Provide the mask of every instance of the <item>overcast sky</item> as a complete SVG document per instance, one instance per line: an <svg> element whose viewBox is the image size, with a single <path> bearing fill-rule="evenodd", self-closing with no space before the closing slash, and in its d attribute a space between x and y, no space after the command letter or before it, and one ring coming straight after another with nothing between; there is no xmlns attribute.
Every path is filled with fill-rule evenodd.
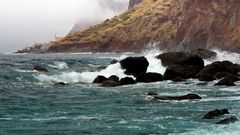
<svg viewBox="0 0 240 135"><path fill-rule="evenodd" d="M80 22L83 20L87 20L92 21L106 19L111 17L127 9L128 1L130 0L0 0L0 52L12 52L22 48L35 42L46 42L54 39L54 35L56 34L59 36L65 36L71 29L76 22ZM115 6L120 4L122 6Z"/></svg>

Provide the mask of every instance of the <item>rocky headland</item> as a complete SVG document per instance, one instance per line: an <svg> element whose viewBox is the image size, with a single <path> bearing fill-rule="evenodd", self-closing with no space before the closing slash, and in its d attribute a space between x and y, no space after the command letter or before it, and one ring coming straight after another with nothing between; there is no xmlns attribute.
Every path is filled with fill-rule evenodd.
<svg viewBox="0 0 240 135"><path fill-rule="evenodd" d="M71 33L61 40L53 43L51 45L47 44L37 48L29 48L18 51L19 53L24 52L54 53L55 52L109 52L140 51L146 48L153 43L159 48L174 51L183 51L201 48L205 48L209 49L214 48L218 48L229 51L240 52L240 8L239 10L240 1L236 0L159 0L130 0L129 10L122 14L111 19L109 19L98 25L91 27L84 31L80 32Z"/></svg>

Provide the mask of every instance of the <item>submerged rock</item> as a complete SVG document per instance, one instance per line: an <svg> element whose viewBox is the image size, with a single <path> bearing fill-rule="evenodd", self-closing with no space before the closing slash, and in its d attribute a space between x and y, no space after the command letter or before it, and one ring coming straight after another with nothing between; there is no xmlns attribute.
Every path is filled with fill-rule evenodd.
<svg viewBox="0 0 240 135"><path fill-rule="evenodd" d="M234 115L233 117L227 118L220 121L215 124L229 124L234 123L240 120L236 117Z"/></svg>
<svg viewBox="0 0 240 135"><path fill-rule="evenodd" d="M220 109L222 110L217 109L212 111L211 111L204 115L203 119L213 119L217 117L219 117L225 114L229 114L229 113L228 109Z"/></svg>
<svg viewBox="0 0 240 135"><path fill-rule="evenodd" d="M93 83L103 83L103 82L108 80L109 79L103 76L98 76L94 79Z"/></svg>
<svg viewBox="0 0 240 135"><path fill-rule="evenodd" d="M47 72L49 71L45 68L38 65L35 65L33 69L34 70L40 72Z"/></svg>
<svg viewBox="0 0 240 135"><path fill-rule="evenodd" d="M137 74L136 81L137 82L145 82L143 83L156 82L164 80L163 79L162 75L158 73L142 73L138 75Z"/></svg>
<svg viewBox="0 0 240 135"><path fill-rule="evenodd" d="M193 100L202 99L199 95L190 93L190 94L185 95L181 96L154 96L155 99L160 100Z"/></svg>
<svg viewBox="0 0 240 135"><path fill-rule="evenodd" d="M136 82L133 78L129 77L124 77L126 78L122 78L120 81L120 84L123 85L125 85L136 84Z"/></svg>
<svg viewBox="0 0 240 135"><path fill-rule="evenodd" d="M120 61L120 62L122 69L125 69L125 74L130 75L136 76L141 73L146 73L147 69L149 65L149 63L145 57L129 57L125 59Z"/></svg>

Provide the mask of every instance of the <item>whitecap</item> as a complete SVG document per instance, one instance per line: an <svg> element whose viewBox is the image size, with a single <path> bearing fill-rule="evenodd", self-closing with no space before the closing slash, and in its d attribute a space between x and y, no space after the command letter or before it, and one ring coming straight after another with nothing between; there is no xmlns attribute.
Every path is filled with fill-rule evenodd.
<svg viewBox="0 0 240 135"><path fill-rule="evenodd" d="M68 69L69 68L67 63L65 62L56 61L56 63L55 61L53 65L49 65L50 67L60 69Z"/></svg>
<svg viewBox="0 0 240 135"><path fill-rule="evenodd" d="M52 75L42 74L37 75L36 77L40 82L45 83L50 83L50 84L58 82L72 83L76 83L80 82L85 83L92 83L95 78L100 75L107 77L110 77L111 75L115 75L119 77L119 78L123 78L129 76L125 74L124 75L124 70L122 69L120 64L118 63L114 64L109 66L105 69L98 72L84 72L80 73L76 72L63 72L59 74ZM133 77L132 75L131 77Z"/></svg>

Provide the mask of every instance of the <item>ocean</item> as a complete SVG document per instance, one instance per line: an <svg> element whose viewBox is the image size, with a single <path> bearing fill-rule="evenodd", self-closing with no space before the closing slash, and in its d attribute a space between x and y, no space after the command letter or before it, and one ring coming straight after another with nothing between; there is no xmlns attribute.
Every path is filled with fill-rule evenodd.
<svg viewBox="0 0 240 135"><path fill-rule="evenodd" d="M109 63L114 59L120 60L129 56L146 56L150 64L148 68L148 72L155 72L163 74L165 70L160 61L154 57L162 52L154 49L137 54L133 53L101 53L97 54L87 53L63 54L0 54L0 134L3 135L102 135L203 135L240 135L240 122L227 125L219 125L213 124L220 119L210 120L203 120L202 117L209 111L216 109L220 109L227 108L232 113L224 117L233 116L240 117L240 83L233 87L213 86L217 81L210 82L205 85L196 85L201 82L195 79L190 79L185 82L178 82L166 81L154 83L139 83L134 85L130 85L108 88L101 87L97 84L92 84L92 82L97 75L103 75L107 77L112 75L116 75L122 78L126 76L119 63L111 65ZM195 93L201 96L202 100L186 101L157 101L146 95L150 91L154 91L161 95L167 95L174 96ZM228 60L240 64L240 54L226 52L215 50L218 54L217 58L209 61L205 61L205 65L217 61ZM46 73L40 73L32 70L35 65L40 65L45 67L50 71ZM71 84L66 86L53 85L58 82L63 82ZM101 69L102 66L109 66L105 69Z"/></svg>

